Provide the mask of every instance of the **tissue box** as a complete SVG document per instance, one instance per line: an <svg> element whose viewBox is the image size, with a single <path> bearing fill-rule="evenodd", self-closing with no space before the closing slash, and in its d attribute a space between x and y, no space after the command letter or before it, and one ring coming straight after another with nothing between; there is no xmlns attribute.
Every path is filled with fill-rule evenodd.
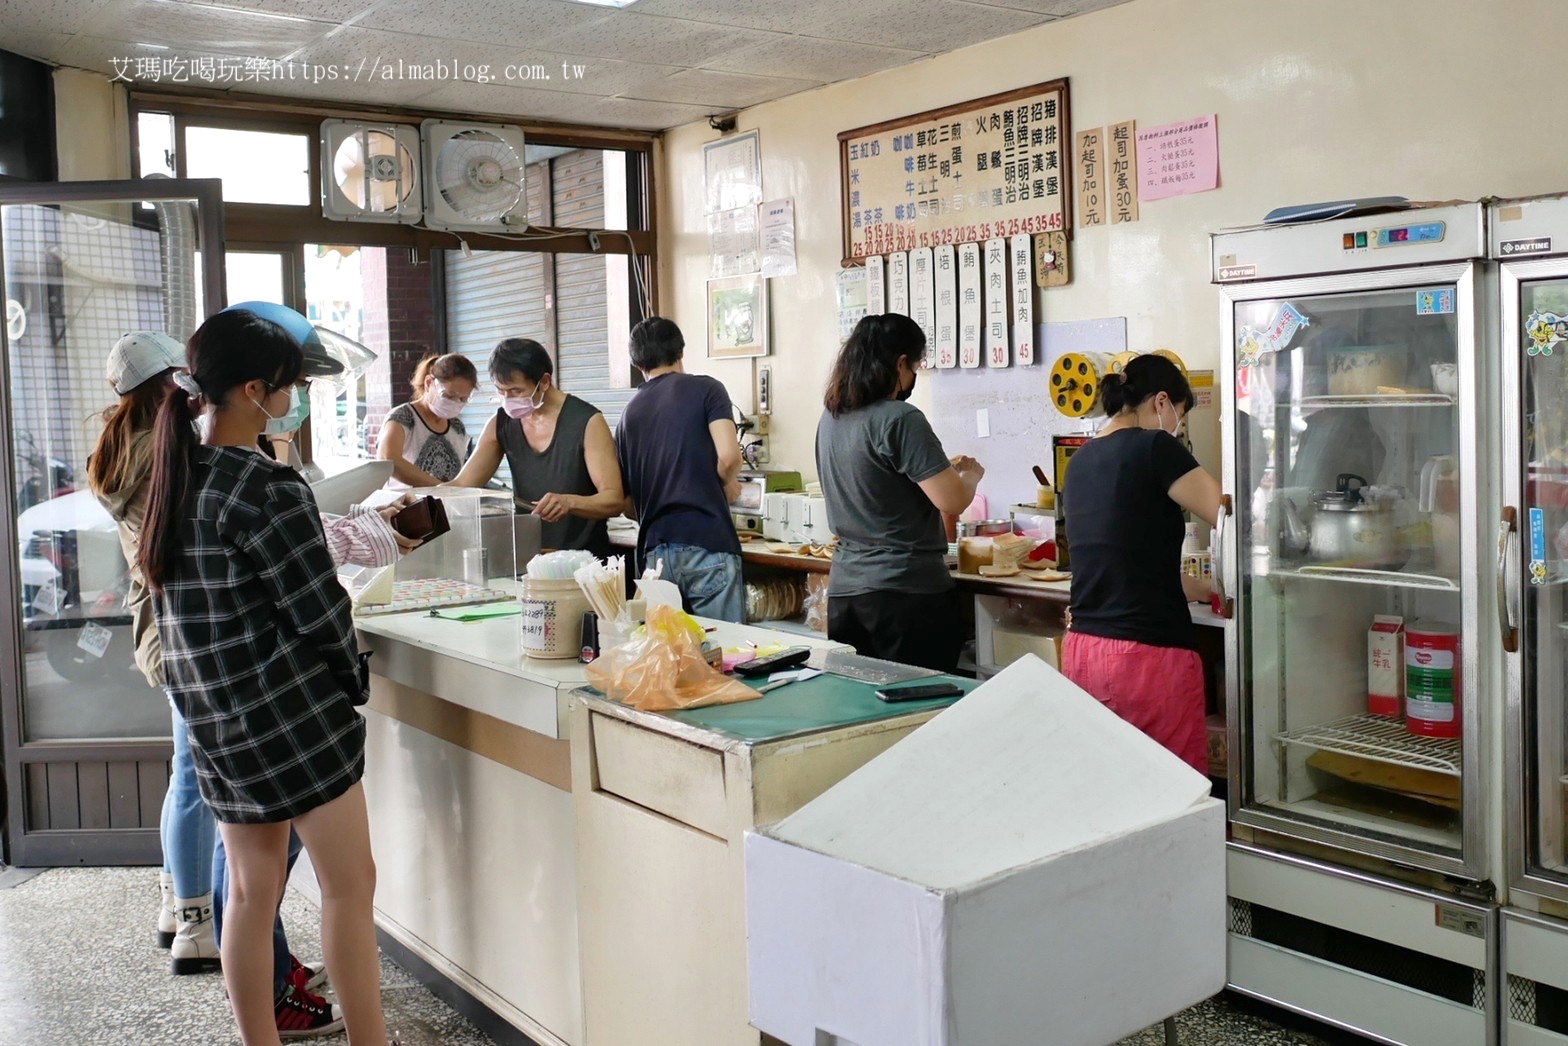
<svg viewBox="0 0 1568 1046"><path fill-rule="evenodd" d="M1025 657L780 823L745 836L746 898L751 1024L792 1046L1007 1046L1048 1040L1055 1046L1100 1046L1135 1032L1219 991L1225 983L1224 807L1209 797L1208 781L1036 658Z"/></svg>

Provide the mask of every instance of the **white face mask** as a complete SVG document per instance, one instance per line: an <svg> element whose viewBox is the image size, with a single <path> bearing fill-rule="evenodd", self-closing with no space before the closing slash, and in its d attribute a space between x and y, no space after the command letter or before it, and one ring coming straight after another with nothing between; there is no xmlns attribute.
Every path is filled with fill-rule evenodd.
<svg viewBox="0 0 1568 1046"><path fill-rule="evenodd" d="M507 414L514 419L521 420L526 418L542 407L545 390L541 383L535 386L538 393L538 402L534 401L533 397L506 397L503 402L504 408Z"/></svg>
<svg viewBox="0 0 1568 1046"><path fill-rule="evenodd" d="M1172 411L1175 415L1175 423L1169 430L1165 427L1163 407L1157 410L1157 419L1161 431L1166 433L1174 438L1179 438L1178 434L1180 430L1182 419L1179 413Z"/></svg>
<svg viewBox="0 0 1568 1046"><path fill-rule="evenodd" d="M266 409L263 402L252 401L268 419L263 431L267 435L282 435L295 431L300 428L308 414L308 401L302 401L298 386L290 386L290 395L289 406L283 414L276 416L271 415Z"/></svg>
<svg viewBox="0 0 1568 1046"><path fill-rule="evenodd" d="M447 397L439 384L432 386L426 395L426 403L428 407L437 417L448 420L458 417L462 412L465 406L465 402Z"/></svg>

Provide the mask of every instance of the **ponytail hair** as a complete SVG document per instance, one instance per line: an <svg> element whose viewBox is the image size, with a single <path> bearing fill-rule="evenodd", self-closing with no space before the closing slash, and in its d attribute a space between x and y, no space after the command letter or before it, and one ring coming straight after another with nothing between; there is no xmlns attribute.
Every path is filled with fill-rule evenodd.
<svg viewBox="0 0 1568 1046"><path fill-rule="evenodd" d="M907 316L891 313L880 315L868 315L859 321L842 347L829 378L824 397L824 407L835 417L893 395L898 383L897 359L905 357L910 368L918 366L926 352L926 338L920 326Z"/></svg>
<svg viewBox="0 0 1568 1046"><path fill-rule="evenodd" d="M204 407L227 407L232 391L258 379L276 391L296 383L303 370L303 353L299 342L280 325L246 310L232 309L212 315L192 336L186 347L187 371L177 371L153 422L153 455L138 563L150 590L161 591L177 558L181 525L189 512L190 480L196 468L199 438L195 423Z"/></svg>
<svg viewBox="0 0 1568 1046"><path fill-rule="evenodd" d="M419 361L412 377L411 384L415 400L424 395L426 378L433 377L441 381L465 380L474 385L478 385L478 375L475 366L466 356L456 353L441 355L431 351Z"/></svg>
<svg viewBox="0 0 1568 1046"><path fill-rule="evenodd" d="M1162 356L1147 352L1128 362L1121 372L1108 374L1101 379L1101 399L1105 415L1113 416L1125 410L1135 410L1145 402L1163 391L1173 404L1190 412L1196 400L1187 379L1172 361Z"/></svg>
<svg viewBox="0 0 1568 1046"><path fill-rule="evenodd" d="M119 492L130 477L131 469L130 451L137 434L153 428L155 418L164 398L170 371L165 371L142 382L121 396L118 401L102 413L104 427L87 462L87 476L89 487L95 495L102 497Z"/></svg>

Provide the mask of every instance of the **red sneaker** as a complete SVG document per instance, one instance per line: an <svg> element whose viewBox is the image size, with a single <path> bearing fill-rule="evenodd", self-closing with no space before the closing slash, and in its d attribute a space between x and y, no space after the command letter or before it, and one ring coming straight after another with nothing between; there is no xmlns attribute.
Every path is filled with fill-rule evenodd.
<svg viewBox="0 0 1568 1046"><path fill-rule="evenodd" d="M302 990L316 992L328 980L325 963L303 963L291 954L290 959L290 971L286 979L292 985Z"/></svg>
<svg viewBox="0 0 1568 1046"><path fill-rule="evenodd" d="M331 1034L343 1029L344 1023L340 1008L321 997L289 984L275 1002L275 1019L279 1037L283 1039L305 1038Z"/></svg>

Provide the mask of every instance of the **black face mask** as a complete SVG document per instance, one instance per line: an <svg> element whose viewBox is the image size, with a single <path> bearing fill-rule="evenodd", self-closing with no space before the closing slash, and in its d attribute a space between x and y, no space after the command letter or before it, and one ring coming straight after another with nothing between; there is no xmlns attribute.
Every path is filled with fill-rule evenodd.
<svg viewBox="0 0 1568 1046"><path fill-rule="evenodd" d="M894 397L899 401L906 401L912 396L917 376L913 374L910 386L906 389L901 387Z"/></svg>

